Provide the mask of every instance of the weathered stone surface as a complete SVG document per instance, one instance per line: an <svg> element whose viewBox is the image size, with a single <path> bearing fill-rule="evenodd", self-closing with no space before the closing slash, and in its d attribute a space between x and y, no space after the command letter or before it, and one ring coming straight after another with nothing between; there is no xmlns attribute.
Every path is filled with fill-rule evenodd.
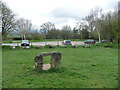
<svg viewBox="0 0 120 90"><path fill-rule="evenodd" d="M43 64L43 70L47 70L50 69L50 64Z"/></svg>
<svg viewBox="0 0 120 90"><path fill-rule="evenodd" d="M34 58L35 64L35 68L38 70L43 70L43 57L46 56L51 56L50 68L60 68L60 66L61 62L60 64L61 57L61 53L59 52L44 52L38 55Z"/></svg>
<svg viewBox="0 0 120 90"><path fill-rule="evenodd" d="M43 56L42 55L38 55L34 58L35 64L35 68L38 70L42 70L43 66Z"/></svg>

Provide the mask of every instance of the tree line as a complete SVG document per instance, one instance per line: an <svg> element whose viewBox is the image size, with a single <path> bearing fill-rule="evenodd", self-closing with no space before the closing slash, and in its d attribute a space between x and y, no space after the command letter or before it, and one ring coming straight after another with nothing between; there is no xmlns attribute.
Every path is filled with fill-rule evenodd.
<svg viewBox="0 0 120 90"><path fill-rule="evenodd" d="M102 9L98 7L94 9L92 9L88 15L78 22L76 24L72 29L70 25L65 25L60 29L58 29L56 28L54 23L50 22L43 23L40 27L36 28L32 23L30 20L27 20L23 18L16 19L16 17L15 15L9 7L4 3L0 1L0 2L2 6L2 12L0 12L2 19L2 36L3 40L7 38L6 37L11 33L14 33L20 36L22 40L23 39L30 39L39 40L44 38L45 39L94 39L99 41L100 43L102 39L103 40L107 40L111 42L118 42L120 41L119 36L120 33L118 27L119 27L118 22L118 11L117 7L114 11L111 11L104 13Z"/></svg>

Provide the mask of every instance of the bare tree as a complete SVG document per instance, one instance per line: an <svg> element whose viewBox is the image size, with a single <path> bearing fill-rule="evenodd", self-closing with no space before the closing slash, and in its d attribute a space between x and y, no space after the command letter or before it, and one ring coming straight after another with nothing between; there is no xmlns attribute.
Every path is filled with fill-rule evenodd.
<svg viewBox="0 0 120 90"><path fill-rule="evenodd" d="M73 29L73 37L74 39L78 39L79 37L79 31L75 26Z"/></svg>
<svg viewBox="0 0 120 90"><path fill-rule="evenodd" d="M2 32L2 1L0 1L0 32Z"/></svg>
<svg viewBox="0 0 120 90"><path fill-rule="evenodd" d="M64 39L68 39L72 37L71 27L68 25L64 25L62 28L62 38Z"/></svg>
<svg viewBox="0 0 120 90"><path fill-rule="evenodd" d="M75 29L78 30L78 34L80 35L80 38L85 38L83 37L87 35L84 35L86 31L88 34L88 27L86 21L80 21L76 23ZM84 31L83 32L83 30L84 30Z"/></svg>
<svg viewBox="0 0 120 90"><path fill-rule="evenodd" d="M12 11L8 8L6 4L1 1L0 3L2 6L2 12L0 12L0 14L2 18L2 38L5 39L9 33L15 30L16 23L15 20L15 16Z"/></svg>
<svg viewBox="0 0 120 90"><path fill-rule="evenodd" d="M119 33L118 29L119 31L118 26L119 26L118 23L118 16L117 11L113 11L115 12L109 12L105 14L103 19L102 22L103 23L101 27L102 32L101 35L102 33L102 38L109 40L111 42L115 41L113 40L117 41L118 39L118 33Z"/></svg>
<svg viewBox="0 0 120 90"><path fill-rule="evenodd" d="M47 33L51 30L54 30L55 28L55 24L54 24L50 22L48 22L44 23L42 26L41 24L41 28L44 32L45 39L46 38L48 37L46 37Z"/></svg>
<svg viewBox="0 0 120 90"><path fill-rule="evenodd" d="M2 2L0 0L0 44L2 41Z"/></svg>
<svg viewBox="0 0 120 90"><path fill-rule="evenodd" d="M100 44L101 40L101 30L100 32L101 28L100 30L101 24L100 26L101 22L101 18L102 14L101 16L102 10L102 9L98 7L96 8L94 9L96 10L91 10L90 16L89 14L86 18L87 22L88 20L89 26L91 28L89 28L92 33L95 29L96 31L98 36L99 42Z"/></svg>
<svg viewBox="0 0 120 90"><path fill-rule="evenodd" d="M60 30L52 29L54 30L51 30L48 32L46 37L48 38L46 39L56 39L60 38L61 33Z"/></svg>
<svg viewBox="0 0 120 90"><path fill-rule="evenodd" d="M96 8L95 13L94 20L95 18L94 22L95 20L95 28L97 32L99 41L100 44L101 42L101 15L102 9L98 8Z"/></svg>
<svg viewBox="0 0 120 90"><path fill-rule="evenodd" d="M17 30L20 34L22 38L22 40L27 38L25 37L28 36L30 33L32 25L31 21L27 20L23 19L25 18L21 18L17 20Z"/></svg>

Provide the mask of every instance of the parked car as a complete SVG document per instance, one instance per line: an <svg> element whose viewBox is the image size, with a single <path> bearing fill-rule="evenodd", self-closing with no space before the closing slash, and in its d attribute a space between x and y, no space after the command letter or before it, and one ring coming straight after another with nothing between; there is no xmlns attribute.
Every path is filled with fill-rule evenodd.
<svg viewBox="0 0 120 90"><path fill-rule="evenodd" d="M29 46L30 44L29 45L29 40L22 40L21 46Z"/></svg>
<svg viewBox="0 0 120 90"><path fill-rule="evenodd" d="M84 44L95 44L96 43L95 40L91 39L92 40L88 40L84 41Z"/></svg>
<svg viewBox="0 0 120 90"><path fill-rule="evenodd" d="M71 41L69 40L65 40L61 43L64 45L72 45Z"/></svg>
<svg viewBox="0 0 120 90"><path fill-rule="evenodd" d="M108 40L102 40L101 43L108 43Z"/></svg>

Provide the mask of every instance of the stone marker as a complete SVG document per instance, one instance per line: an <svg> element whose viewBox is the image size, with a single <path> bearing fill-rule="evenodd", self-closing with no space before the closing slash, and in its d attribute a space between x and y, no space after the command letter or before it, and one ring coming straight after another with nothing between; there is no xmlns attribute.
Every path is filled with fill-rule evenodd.
<svg viewBox="0 0 120 90"><path fill-rule="evenodd" d="M61 57L61 53L59 52L44 52L38 55L34 58L35 64L35 69L39 71L44 70L48 70L50 68L60 68L60 66L61 62L60 64ZM51 61L49 66L49 64L45 65L43 65L43 57L45 56L51 56ZM47 68L47 66L48 66L48 67Z"/></svg>

